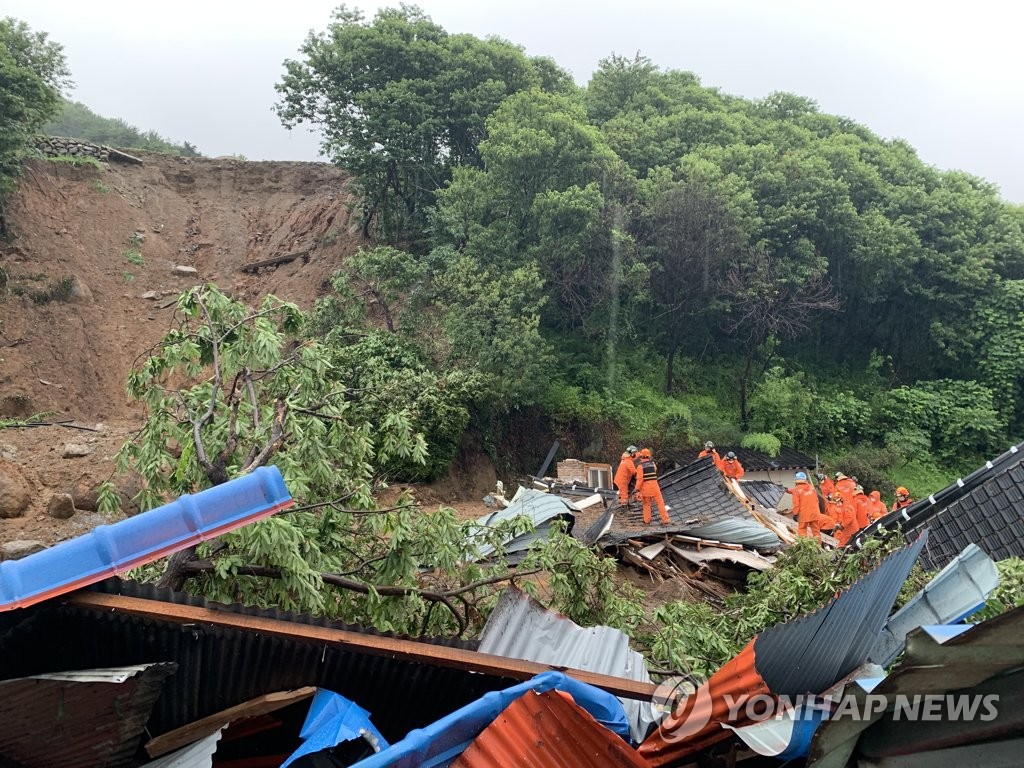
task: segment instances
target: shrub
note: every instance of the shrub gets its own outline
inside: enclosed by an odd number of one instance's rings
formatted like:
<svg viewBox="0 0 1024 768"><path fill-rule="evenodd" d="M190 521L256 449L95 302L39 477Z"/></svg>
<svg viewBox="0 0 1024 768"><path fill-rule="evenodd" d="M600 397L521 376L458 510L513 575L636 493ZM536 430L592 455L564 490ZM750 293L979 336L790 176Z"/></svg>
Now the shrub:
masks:
<svg viewBox="0 0 1024 768"><path fill-rule="evenodd" d="M758 451L772 457L778 456L781 448L781 443L778 438L771 434L767 433L751 433L744 436L741 443L742 447Z"/></svg>
<svg viewBox="0 0 1024 768"><path fill-rule="evenodd" d="M749 399L750 425L755 431L774 435L784 443L793 444L807 434L813 398L805 383L802 372L786 375L781 367L772 367L755 389Z"/></svg>

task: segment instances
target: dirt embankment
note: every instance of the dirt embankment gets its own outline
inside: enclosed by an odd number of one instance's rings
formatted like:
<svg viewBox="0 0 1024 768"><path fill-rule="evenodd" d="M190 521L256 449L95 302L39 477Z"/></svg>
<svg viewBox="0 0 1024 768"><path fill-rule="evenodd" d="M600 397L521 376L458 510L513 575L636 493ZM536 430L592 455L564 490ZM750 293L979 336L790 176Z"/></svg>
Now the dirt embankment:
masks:
<svg viewBox="0 0 1024 768"><path fill-rule="evenodd" d="M175 158L141 152L143 165L104 164L101 169L44 161L31 162L7 211L14 238L0 245L0 417L22 417L46 412L46 420L72 419L97 431L52 427L0 430L0 462L20 476L31 500L27 515L0 520L0 542L29 537L48 543L73 535L97 521L77 516L64 522L47 516L46 508L54 493L93 485L111 474L113 453L141 424L142 410L128 401L124 385L131 365L173 325L174 297L193 284L212 281L236 297L253 303L269 292L308 308L322 292L328 277L363 242L350 209L349 179L328 164ZM302 254L286 264L245 272L243 266L295 253ZM68 442L90 449L84 456L64 457Z"/></svg>

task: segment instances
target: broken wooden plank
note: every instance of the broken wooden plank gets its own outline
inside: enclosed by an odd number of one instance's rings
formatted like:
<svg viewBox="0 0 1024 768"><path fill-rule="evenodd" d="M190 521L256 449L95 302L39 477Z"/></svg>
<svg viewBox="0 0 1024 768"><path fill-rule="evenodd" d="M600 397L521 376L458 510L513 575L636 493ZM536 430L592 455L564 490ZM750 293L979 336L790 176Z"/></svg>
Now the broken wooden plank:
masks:
<svg viewBox="0 0 1024 768"><path fill-rule="evenodd" d="M135 156L114 148L104 147L108 152L108 159L139 165L144 164L143 160Z"/></svg>
<svg viewBox="0 0 1024 768"><path fill-rule="evenodd" d="M263 617L238 614L219 610L95 592L83 591L69 595L68 603L100 611L116 611L123 614L143 616L152 620L184 624L203 624L259 633L319 645L330 644L351 653L381 656L409 662L452 668L516 680L527 680L543 672L556 669L578 680L595 686L621 697L649 701L656 691L656 685L577 669L561 667L392 637L384 637L328 627L308 625Z"/></svg>
<svg viewBox="0 0 1024 768"><path fill-rule="evenodd" d="M276 266L293 261L301 257L308 261L309 249L302 251L281 255L255 262L245 264L240 267L241 271L249 273L256 273L259 269L272 266Z"/></svg>
<svg viewBox="0 0 1024 768"><path fill-rule="evenodd" d="M299 701L312 697L316 692L316 687L308 686L299 689L270 693L247 701L155 737L145 744L145 748L150 758L155 758L211 735L234 721L267 714Z"/></svg>
<svg viewBox="0 0 1024 768"><path fill-rule="evenodd" d="M676 535L672 537L675 540L695 545L699 549L704 546L708 546L741 551L745 549L742 545L737 544L705 539L684 535Z"/></svg>
<svg viewBox="0 0 1024 768"><path fill-rule="evenodd" d="M666 547L666 542L657 542L636 551L638 554L648 560L654 560Z"/></svg>

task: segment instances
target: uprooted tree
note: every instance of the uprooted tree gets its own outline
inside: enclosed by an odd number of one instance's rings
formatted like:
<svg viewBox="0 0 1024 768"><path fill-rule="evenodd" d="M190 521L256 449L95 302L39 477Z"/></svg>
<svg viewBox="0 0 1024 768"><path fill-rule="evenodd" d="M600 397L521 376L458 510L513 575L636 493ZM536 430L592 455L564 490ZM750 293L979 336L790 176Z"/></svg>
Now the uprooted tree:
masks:
<svg viewBox="0 0 1024 768"><path fill-rule="evenodd" d="M328 343L301 335L305 316L296 306L269 296L254 310L208 286L185 292L177 303L178 325L138 363L128 378L129 394L145 404L149 416L141 432L120 451L120 470L135 470L145 482L139 501L145 510L177 495L217 485L267 464L277 465L298 505L292 509L174 556L161 575L155 568L145 574L166 586L187 588L218 600L312 612L400 632L465 633L479 627L498 591L512 581L536 593L535 575L543 573L549 602L579 621L630 625L639 618L639 608L610 582L614 564L558 531L513 571L505 561L501 542L530 525L523 517L492 527L459 520L449 508L427 514L407 494L381 509L372 497L386 480L379 470L394 459L423 464L429 448L414 426L417 416L399 390L360 386L351 367L333 365L336 356ZM495 546L496 555L478 563L478 550Z"/></svg>

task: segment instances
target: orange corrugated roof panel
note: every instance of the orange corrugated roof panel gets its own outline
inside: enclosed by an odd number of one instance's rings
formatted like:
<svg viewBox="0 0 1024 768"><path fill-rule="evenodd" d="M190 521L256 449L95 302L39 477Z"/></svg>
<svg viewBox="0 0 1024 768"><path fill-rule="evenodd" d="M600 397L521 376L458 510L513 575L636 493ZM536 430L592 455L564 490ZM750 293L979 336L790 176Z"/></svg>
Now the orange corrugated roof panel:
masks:
<svg viewBox="0 0 1024 768"><path fill-rule="evenodd" d="M451 768L562 768L605 766L629 768L649 768L649 764L618 736L601 725L566 694L553 690L538 694L531 690L514 701L476 739L451 766Z"/></svg>
<svg viewBox="0 0 1024 768"><path fill-rule="evenodd" d="M721 728L721 722L729 722L729 703L744 697L770 695L769 689L755 667L754 641L750 641L739 654L720 668L698 691L682 701L673 713L640 745L638 752L652 766L670 765L687 756L694 754L727 737L731 732Z"/></svg>

